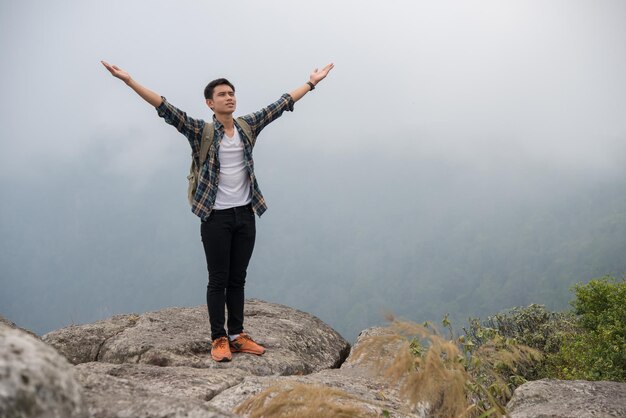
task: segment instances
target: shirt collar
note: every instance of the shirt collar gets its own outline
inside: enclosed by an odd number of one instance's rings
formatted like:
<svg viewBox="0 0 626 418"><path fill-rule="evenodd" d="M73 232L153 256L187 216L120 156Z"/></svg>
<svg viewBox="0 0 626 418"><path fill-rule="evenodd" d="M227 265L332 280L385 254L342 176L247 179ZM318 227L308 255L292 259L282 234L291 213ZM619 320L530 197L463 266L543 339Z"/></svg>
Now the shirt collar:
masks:
<svg viewBox="0 0 626 418"><path fill-rule="evenodd" d="M216 116L214 114L213 117L213 123L215 127L215 128L218 132L222 132L224 129L223 124L217 120Z"/></svg>
<svg viewBox="0 0 626 418"><path fill-rule="evenodd" d="M224 130L224 126L216 117L214 113L213 118L213 123L215 128L219 134L223 134ZM234 127L239 131L240 129L238 125L236 119L238 118L233 117L234 121Z"/></svg>

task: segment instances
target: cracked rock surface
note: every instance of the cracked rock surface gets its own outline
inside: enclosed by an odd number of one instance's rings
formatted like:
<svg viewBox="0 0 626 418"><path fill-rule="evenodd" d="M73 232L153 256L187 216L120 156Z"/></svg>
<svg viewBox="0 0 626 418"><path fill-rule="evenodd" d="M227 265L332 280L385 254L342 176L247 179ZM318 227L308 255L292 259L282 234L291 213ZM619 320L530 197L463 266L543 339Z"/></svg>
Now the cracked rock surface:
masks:
<svg viewBox="0 0 626 418"><path fill-rule="evenodd" d="M209 403L215 396L243 382L246 376L267 376L270 380L282 375L305 375L341 366L351 347L337 332L314 316L282 305L252 299L246 301L246 332L268 349L264 356L236 353L230 363L216 363L210 357L209 325L206 306L187 308L170 308L138 315L120 315L90 324L72 326L54 331L43 336L43 340L54 347L75 364L76 375L83 387L90 416L102 418L113 417L190 417L235 416L230 411Z"/></svg>
<svg viewBox="0 0 626 418"><path fill-rule="evenodd" d="M96 362L79 364L75 367L77 376L84 388L90 417L98 418L121 417L232 417L237 416L210 405L206 402L223 390L242 381L245 373L239 370L217 371L210 372L205 369L196 369L188 367L162 367L143 364L115 364Z"/></svg>
<svg viewBox="0 0 626 418"><path fill-rule="evenodd" d="M508 404L507 408L512 418L589 418L626 417L626 383L602 381L595 382L585 381L568 381L545 379L536 381L527 382L516 389L512 398Z"/></svg>

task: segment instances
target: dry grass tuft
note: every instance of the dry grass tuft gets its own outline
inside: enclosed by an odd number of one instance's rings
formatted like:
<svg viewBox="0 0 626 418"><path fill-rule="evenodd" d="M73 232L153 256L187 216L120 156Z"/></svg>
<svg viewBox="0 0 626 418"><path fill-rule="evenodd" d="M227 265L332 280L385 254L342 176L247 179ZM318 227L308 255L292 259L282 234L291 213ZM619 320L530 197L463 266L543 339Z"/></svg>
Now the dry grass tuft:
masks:
<svg viewBox="0 0 626 418"><path fill-rule="evenodd" d="M360 400L354 396L339 390L318 385L295 384L287 386L272 386L247 400L235 409L236 414L248 414L252 418L274 418L305 417L318 418L336 417L340 418L355 417L379 417L377 413L365 410L353 405Z"/></svg>
<svg viewBox="0 0 626 418"><path fill-rule="evenodd" d="M514 375L518 365L534 361L539 357L538 351L527 347L517 345L501 337L496 337L473 352L471 344L467 344L462 338L449 340L442 337L431 327L398 320L391 318L389 334L367 337L360 344L354 354L359 360L370 362L388 379L399 384L400 395L414 406L427 405L432 416L447 417L503 416L506 412L504 406L512 394L512 385L510 377Z"/></svg>
<svg viewBox="0 0 626 418"><path fill-rule="evenodd" d="M458 360L461 352L455 344L446 341L425 327L414 323L392 320L389 335L381 335L369 337L363 340L353 355L360 359L373 362L378 370L389 380L400 383L400 395L415 406L420 403L427 403L432 411L437 410L441 416L449 417L464 416L468 403L465 391L466 374L463 366ZM430 346L425 351L416 338L430 340ZM390 347L394 347L391 354L387 353Z"/></svg>

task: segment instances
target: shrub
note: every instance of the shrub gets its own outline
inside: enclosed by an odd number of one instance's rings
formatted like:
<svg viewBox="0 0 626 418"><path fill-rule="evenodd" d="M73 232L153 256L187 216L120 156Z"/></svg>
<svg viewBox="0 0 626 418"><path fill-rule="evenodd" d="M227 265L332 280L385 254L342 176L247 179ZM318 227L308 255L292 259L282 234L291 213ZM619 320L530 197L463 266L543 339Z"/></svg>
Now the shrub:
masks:
<svg viewBox="0 0 626 418"><path fill-rule="evenodd" d="M586 284L579 284L574 287L576 297L572 304L580 326L583 332L571 336L570 340L560 348L559 355L562 361L558 370L559 377L569 379L602 380L626 381L626 279L617 280L609 275L601 278L592 280Z"/></svg>
<svg viewBox="0 0 626 418"><path fill-rule="evenodd" d="M572 335L579 333L579 328L576 316L571 312L550 312L543 305L532 304L526 307L516 307L488 317L485 321L481 322L479 318L470 318L469 327L464 329L468 340L479 346L498 335L502 337L511 339L516 343L525 345L541 351L543 355L542 360L530 364L525 368L518 370L519 374L526 380L533 380L551 377L555 377L555 371L561 361L557 358L562 345L571 340Z"/></svg>
<svg viewBox="0 0 626 418"><path fill-rule="evenodd" d="M539 350L544 354L542 361L532 364L527 368L519 370L522 377L528 380L544 378L626 381L626 281L606 276L574 287L575 298L571 303L574 310L559 313L549 312L543 306L535 305L514 308L489 317L482 322L477 318L470 318L469 328L465 329L468 340L480 347L485 341L498 335Z"/></svg>

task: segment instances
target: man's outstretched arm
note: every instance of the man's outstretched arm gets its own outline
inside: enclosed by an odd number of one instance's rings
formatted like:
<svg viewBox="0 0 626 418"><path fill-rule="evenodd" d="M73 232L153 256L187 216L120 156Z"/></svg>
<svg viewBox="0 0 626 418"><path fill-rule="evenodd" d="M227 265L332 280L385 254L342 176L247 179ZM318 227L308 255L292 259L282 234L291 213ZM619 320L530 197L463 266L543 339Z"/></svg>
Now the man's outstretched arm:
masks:
<svg viewBox="0 0 626 418"><path fill-rule="evenodd" d="M329 71L334 68L334 64L330 63L321 70L316 69L310 74L309 82L315 86L328 75ZM294 102L296 102L304 96L308 92L312 90L312 87L307 83L292 91L289 95L291 96Z"/></svg>
<svg viewBox="0 0 626 418"><path fill-rule="evenodd" d="M102 60L101 62L113 76L123 81L130 87L140 96L154 107L159 107L163 100L161 96L153 91L141 85L134 80L127 72L116 66L108 63Z"/></svg>

